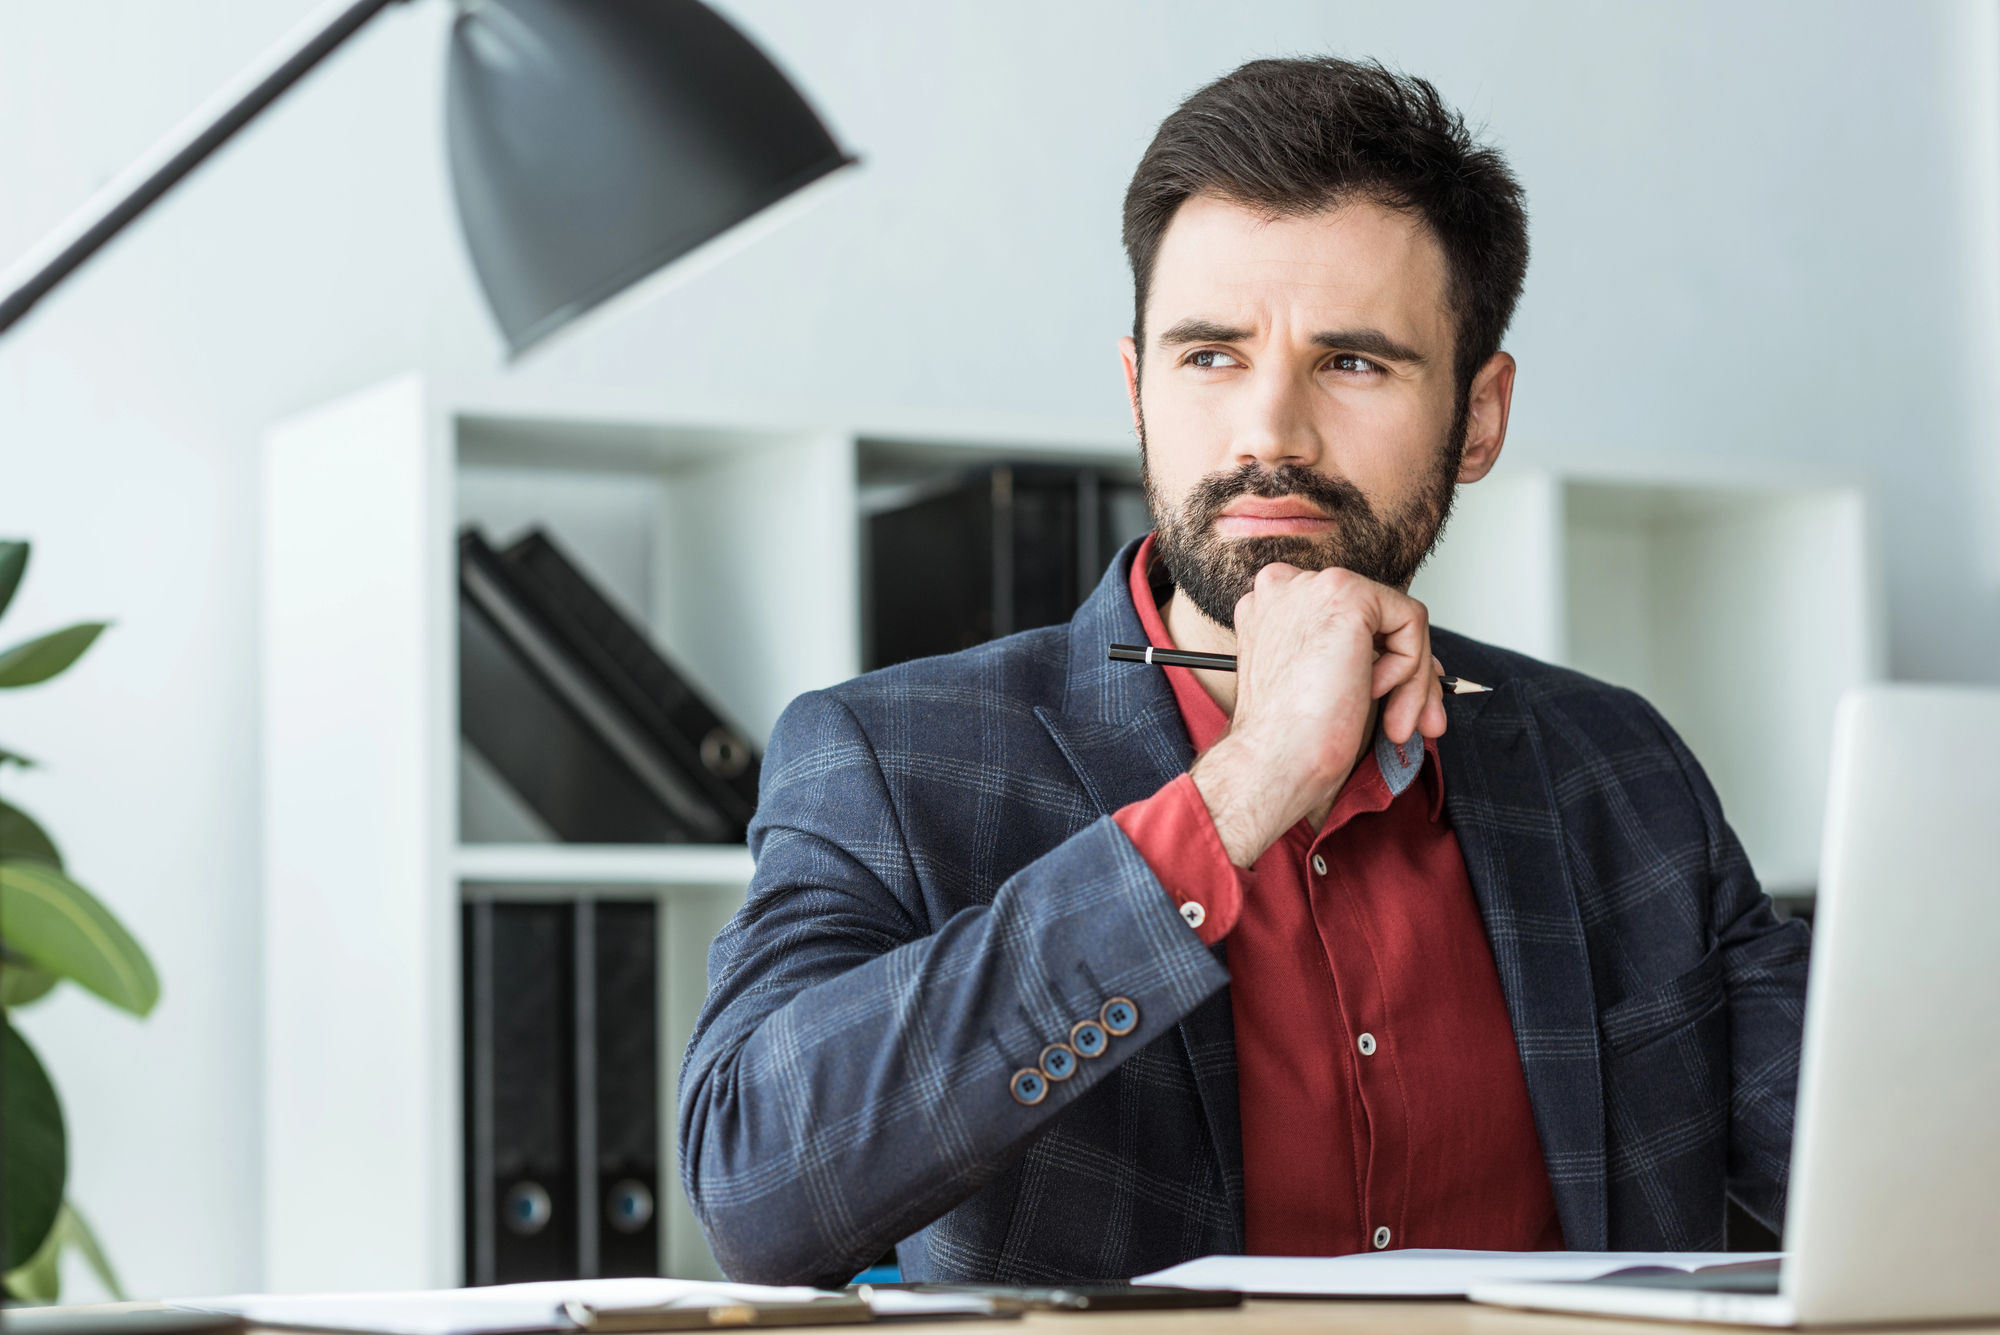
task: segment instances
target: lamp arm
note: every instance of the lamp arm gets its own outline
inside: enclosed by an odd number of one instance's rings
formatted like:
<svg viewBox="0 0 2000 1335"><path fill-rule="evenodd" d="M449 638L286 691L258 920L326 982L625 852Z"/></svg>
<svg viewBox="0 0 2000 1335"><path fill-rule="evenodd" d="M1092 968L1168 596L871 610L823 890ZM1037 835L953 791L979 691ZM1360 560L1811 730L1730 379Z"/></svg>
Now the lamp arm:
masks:
<svg viewBox="0 0 2000 1335"><path fill-rule="evenodd" d="M0 276L0 335L23 317L44 296L383 9L402 0L352 0L323 21L313 23L271 70L211 119L173 137L184 142L163 144L106 188L81 211Z"/></svg>

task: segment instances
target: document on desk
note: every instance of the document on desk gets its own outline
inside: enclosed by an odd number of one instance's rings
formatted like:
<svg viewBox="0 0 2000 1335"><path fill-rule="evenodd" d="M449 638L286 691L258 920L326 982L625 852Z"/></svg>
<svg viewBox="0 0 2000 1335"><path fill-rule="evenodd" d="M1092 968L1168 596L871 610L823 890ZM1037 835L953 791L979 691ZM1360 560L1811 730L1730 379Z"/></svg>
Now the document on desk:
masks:
<svg viewBox="0 0 2000 1335"><path fill-rule="evenodd" d="M965 1295L878 1290L865 1300L802 1286L772 1286L673 1279L623 1278L528 1283L433 1291L291 1295L242 1295L169 1301L170 1308L241 1315L254 1325L368 1333L372 1335L510 1335L532 1331L608 1331L671 1328L682 1323L665 1318L685 1312L692 1327L714 1324L780 1324L777 1308L793 1305L814 1324L888 1317L955 1317L996 1315L992 1301ZM714 1320L711 1314L726 1308L745 1309L733 1319Z"/></svg>
<svg viewBox="0 0 2000 1335"><path fill-rule="evenodd" d="M1516 1252L1437 1249L1409 1249L1327 1257L1291 1257L1211 1255L1132 1279L1132 1284L1233 1290L1254 1296L1313 1297L1464 1297L1475 1284L1502 1281L1586 1280L1630 1266L1663 1266L1684 1269L1779 1257L1780 1253L1653 1252Z"/></svg>

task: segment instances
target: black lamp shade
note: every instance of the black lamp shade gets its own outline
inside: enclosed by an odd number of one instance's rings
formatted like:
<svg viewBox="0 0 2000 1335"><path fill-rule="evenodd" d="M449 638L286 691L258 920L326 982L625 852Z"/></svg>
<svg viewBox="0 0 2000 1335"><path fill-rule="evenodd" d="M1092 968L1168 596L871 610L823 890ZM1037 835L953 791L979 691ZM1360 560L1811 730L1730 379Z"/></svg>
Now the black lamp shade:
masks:
<svg viewBox="0 0 2000 1335"><path fill-rule="evenodd" d="M519 354L587 310L797 190L851 162L792 84L740 32L698 0L464 0L452 34L447 88L447 136L458 211L475 268L513 354Z"/></svg>

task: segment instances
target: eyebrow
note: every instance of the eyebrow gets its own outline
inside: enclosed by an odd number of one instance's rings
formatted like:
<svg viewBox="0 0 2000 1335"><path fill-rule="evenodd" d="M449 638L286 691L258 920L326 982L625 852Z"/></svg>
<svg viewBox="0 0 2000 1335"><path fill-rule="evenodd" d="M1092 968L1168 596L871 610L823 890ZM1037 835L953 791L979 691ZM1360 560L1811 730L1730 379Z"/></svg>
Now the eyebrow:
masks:
<svg viewBox="0 0 2000 1335"><path fill-rule="evenodd" d="M1424 363L1428 358L1376 329L1362 329L1323 331L1312 335L1311 343L1332 350L1350 352L1387 361L1416 365ZM1245 340L1253 336L1250 330L1197 317L1191 317L1174 324L1158 336L1159 345L1170 347L1209 342L1231 343Z"/></svg>

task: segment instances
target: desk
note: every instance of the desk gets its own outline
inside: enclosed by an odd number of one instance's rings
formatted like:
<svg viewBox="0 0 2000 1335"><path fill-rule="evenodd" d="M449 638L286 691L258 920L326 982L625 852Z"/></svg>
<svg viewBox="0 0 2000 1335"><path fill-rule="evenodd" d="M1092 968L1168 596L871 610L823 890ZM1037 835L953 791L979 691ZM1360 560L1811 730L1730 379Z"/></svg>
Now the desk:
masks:
<svg viewBox="0 0 2000 1335"><path fill-rule="evenodd" d="M1241 1308L1113 1313L1029 1313L1018 1323L953 1322L885 1323L879 1329L935 1335L971 1335L1017 1331L1024 1335L1237 1335L1542 1335L1738 1335L1756 1328L1670 1323L1520 1312L1459 1301L1249 1300ZM1839 1335L1938 1330L1954 1335L2000 1335L2000 1321L1935 1327L1840 1327ZM126 1303L23 1310L111 1313L159 1308L159 1303ZM870 1327L827 1326L766 1329L839 1332ZM292 1331L271 1331L268 1335L300 1335Z"/></svg>

